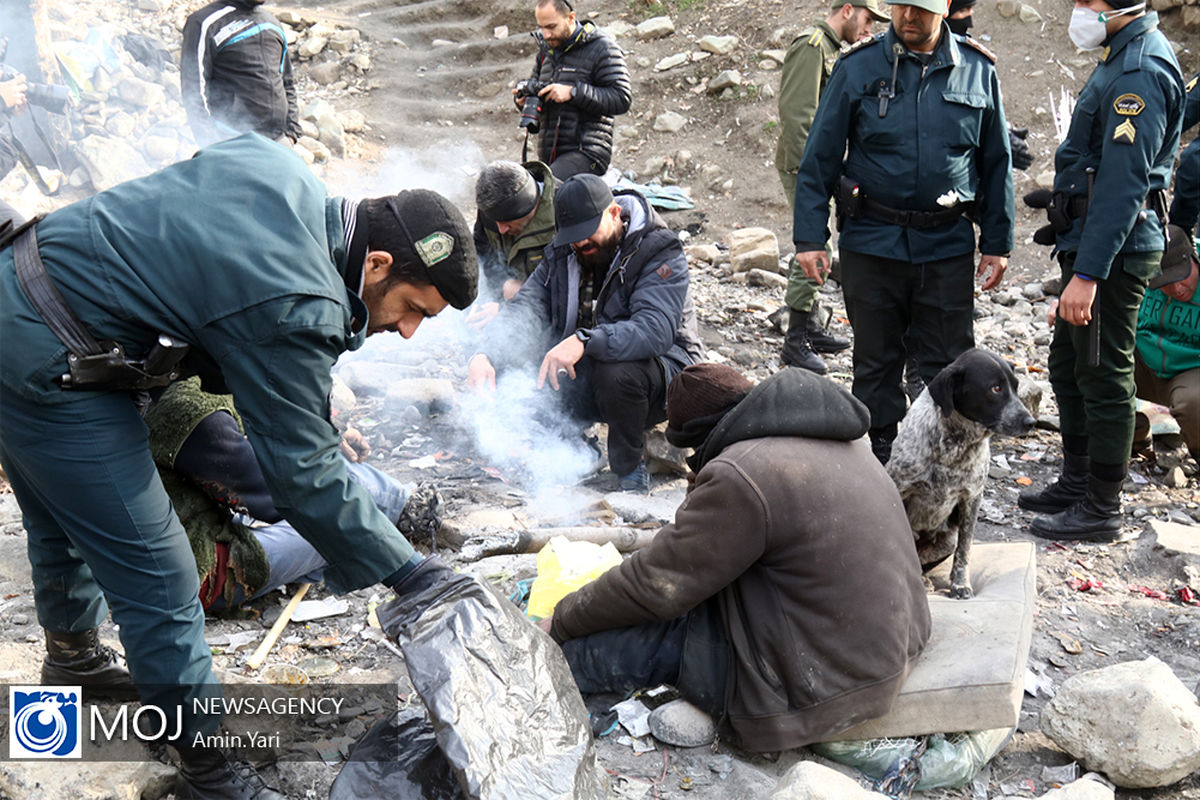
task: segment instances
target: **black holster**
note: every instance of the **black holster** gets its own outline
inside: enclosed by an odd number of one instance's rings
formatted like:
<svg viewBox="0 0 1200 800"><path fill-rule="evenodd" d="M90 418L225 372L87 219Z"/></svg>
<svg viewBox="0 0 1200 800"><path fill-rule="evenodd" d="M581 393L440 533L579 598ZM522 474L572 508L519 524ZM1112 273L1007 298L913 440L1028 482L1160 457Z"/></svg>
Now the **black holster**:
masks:
<svg viewBox="0 0 1200 800"><path fill-rule="evenodd" d="M834 197L836 206L836 214L837 230L841 232L845 218L860 219L864 213L864 196L858 183L852 178L843 174L839 178Z"/></svg>
<svg viewBox="0 0 1200 800"><path fill-rule="evenodd" d="M48 276L38 250L36 229L39 217L13 230L6 231L0 241L0 247L12 245L16 275L24 292L43 321L68 350L68 372L61 376L60 383L64 390L121 391L143 391L165 386L180 377L179 365L188 352L189 346L162 334L143 360L127 359L123 346L115 341L98 342L73 312Z"/></svg>

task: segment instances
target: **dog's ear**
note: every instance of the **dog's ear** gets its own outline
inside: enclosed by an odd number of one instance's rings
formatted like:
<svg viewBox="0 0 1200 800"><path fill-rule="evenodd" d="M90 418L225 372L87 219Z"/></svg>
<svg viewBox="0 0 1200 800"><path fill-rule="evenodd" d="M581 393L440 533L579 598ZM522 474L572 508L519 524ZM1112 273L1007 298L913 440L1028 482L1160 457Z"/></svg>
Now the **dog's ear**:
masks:
<svg viewBox="0 0 1200 800"><path fill-rule="evenodd" d="M938 373L928 386L928 390L931 399L940 410L944 417L949 417L955 409L955 394L962 381L962 369L958 364L952 363Z"/></svg>

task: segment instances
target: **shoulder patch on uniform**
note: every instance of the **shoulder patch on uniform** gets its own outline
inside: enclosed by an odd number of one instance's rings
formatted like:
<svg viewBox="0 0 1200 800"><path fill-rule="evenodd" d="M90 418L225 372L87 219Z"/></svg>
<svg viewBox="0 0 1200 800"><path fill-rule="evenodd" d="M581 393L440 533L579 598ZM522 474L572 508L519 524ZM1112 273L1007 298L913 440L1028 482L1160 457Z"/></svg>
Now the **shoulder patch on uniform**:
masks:
<svg viewBox="0 0 1200 800"><path fill-rule="evenodd" d="M1137 116L1145 109L1146 105L1145 101L1137 94L1129 93L1125 93L1116 98L1113 104L1113 108L1118 115L1127 116Z"/></svg>
<svg viewBox="0 0 1200 800"><path fill-rule="evenodd" d="M441 231L436 231L414 243L415 250L428 269L449 257L454 247L454 239L452 235Z"/></svg>
<svg viewBox="0 0 1200 800"><path fill-rule="evenodd" d="M1136 130L1134 125L1132 119L1126 119L1115 127L1113 137L1113 141L1129 144L1133 145L1136 135Z"/></svg>
<svg viewBox="0 0 1200 800"><path fill-rule="evenodd" d="M818 47L824 36L824 32L820 29L816 29L807 40L807 44L814 47Z"/></svg>
<svg viewBox="0 0 1200 800"><path fill-rule="evenodd" d="M882 40L884 35L882 33L865 40L860 40L851 45L848 49L841 53L841 57L845 58L853 54L871 46Z"/></svg>
<svg viewBox="0 0 1200 800"><path fill-rule="evenodd" d="M969 36L965 36L964 43L980 53L987 58L990 62L995 63L997 59L996 54L977 40Z"/></svg>
<svg viewBox="0 0 1200 800"><path fill-rule="evenodd" d="M1200 80L1200 74L1196 74L1198 75L1192 77L1190 81L1185 84L1185 92L1190 93L1197 85Z"/></svg>
<svg viewBox="0 0 1200 800"><path fill-rule="evenodd" d="M666 281L672 274L672 269L668 264L664 263L655 271L659 278Z"/></svg>

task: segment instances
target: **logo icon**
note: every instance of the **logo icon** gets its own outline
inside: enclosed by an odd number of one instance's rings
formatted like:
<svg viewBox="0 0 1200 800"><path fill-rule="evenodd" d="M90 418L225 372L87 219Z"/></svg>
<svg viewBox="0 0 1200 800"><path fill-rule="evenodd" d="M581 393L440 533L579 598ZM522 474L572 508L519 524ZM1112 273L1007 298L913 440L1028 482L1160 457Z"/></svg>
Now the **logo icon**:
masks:
<svg viewBox="0 0 1200 800"><path fill-rule="evenodd" d="M81 687L69 687L11 686L10 690L9 757L13 759L44 758L81 758Z"/></svg>

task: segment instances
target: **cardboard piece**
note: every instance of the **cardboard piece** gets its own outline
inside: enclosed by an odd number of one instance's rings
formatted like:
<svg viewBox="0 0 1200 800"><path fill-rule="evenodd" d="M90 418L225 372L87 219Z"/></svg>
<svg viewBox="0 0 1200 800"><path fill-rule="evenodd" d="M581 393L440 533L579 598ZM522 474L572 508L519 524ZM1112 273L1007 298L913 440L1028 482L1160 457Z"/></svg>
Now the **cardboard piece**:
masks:
<svg viewBox="0 0 1200 800"><path fill-rule="evenodd" d="M844 731L831 740L914 736L932 733L1010 728L1017 726L1023 691L1023 681L1031 642L1036 582L1035 547L1031 542L974 544L971 554L970 573L975 596L969 600L955 600L942 593L928 596L933 626L930 639L888 714ZM949 559L929 574L940 593L949 588Z"/></svg>

